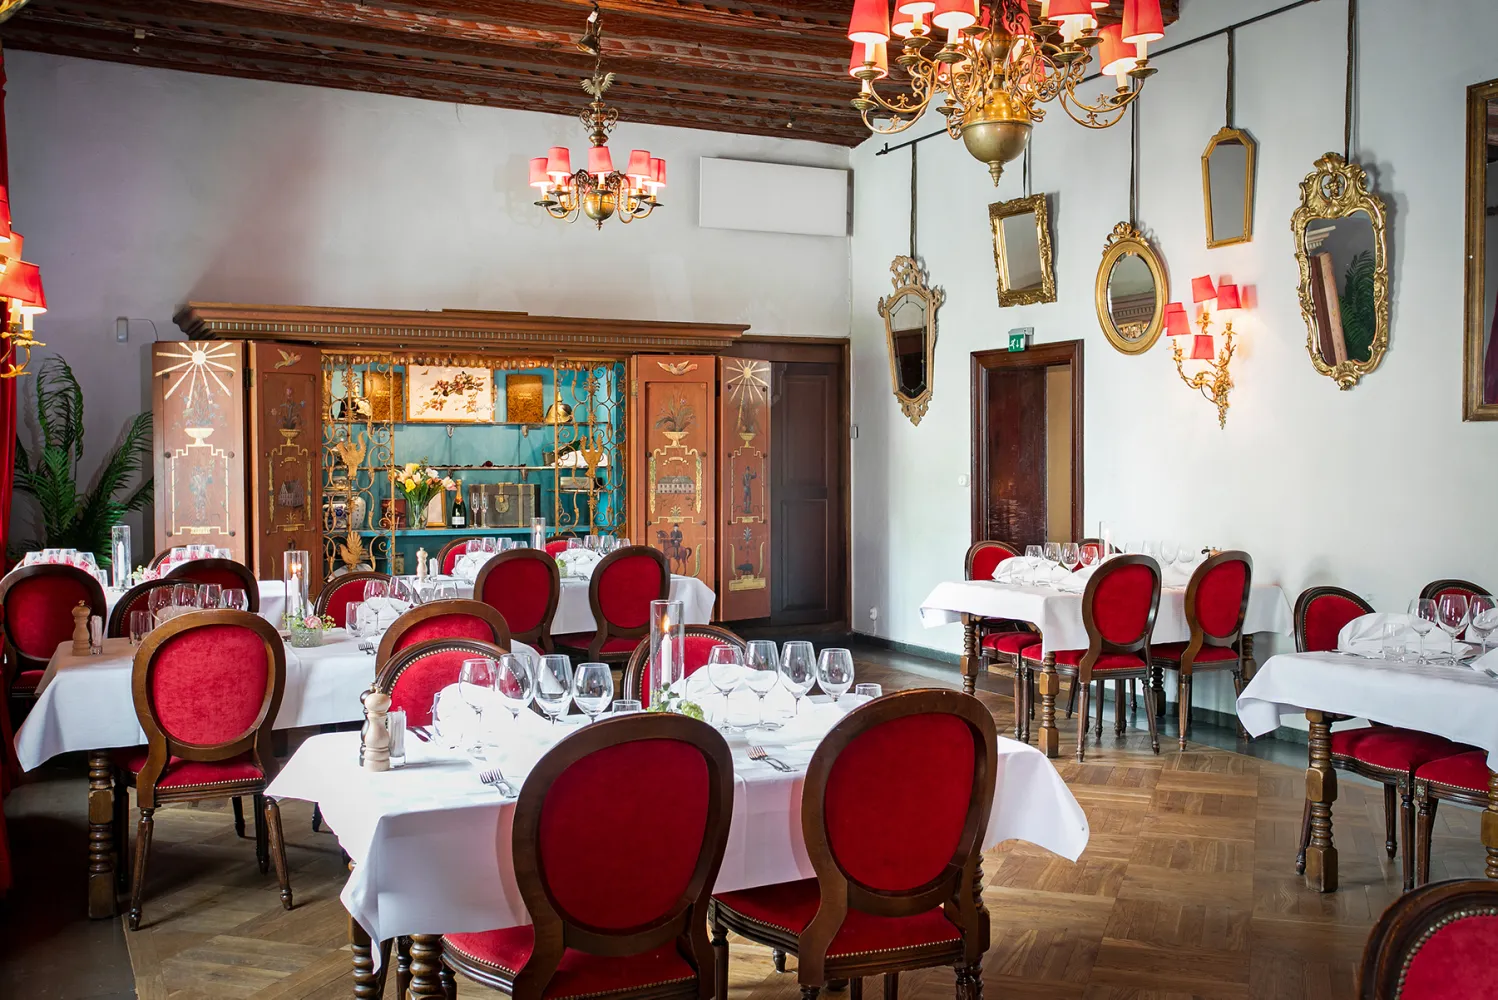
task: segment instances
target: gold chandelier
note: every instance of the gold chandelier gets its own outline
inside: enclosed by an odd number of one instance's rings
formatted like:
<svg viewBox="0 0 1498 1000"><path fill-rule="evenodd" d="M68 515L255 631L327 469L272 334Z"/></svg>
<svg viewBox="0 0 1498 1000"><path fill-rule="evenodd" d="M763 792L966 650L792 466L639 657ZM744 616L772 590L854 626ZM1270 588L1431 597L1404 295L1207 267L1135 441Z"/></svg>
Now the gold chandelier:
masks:
<svg viewBox="0 0 1498 1000"><path fill-rule="evenodd" d="M1156 72L1147 59L1147 44L1165 37L1159 0L1125 0L1123 23L1100 28L1096 13L1109 6L1109 0L1041 0L1038 18L1033 18L1028 0L896 0L894 20L890 18L889 0L855 0L848 36L855 44L849 74L860 81L860 93L851 101L873 133L896 134L913 125L940 94L946 98L936 109L946 117L946 131L954 138L961 138L971 155L986 163L996 185L1006 164L1023 153L1034 124L1045 118L1044 104L1057 99L1070 117L1088 128L1102 129L1117 123L1141 91L1143 81ZM904 43L896 62L909 76L909 90L887 99L876 91L875 82L888 76L887 45L893 35ZM1116 78L1116 90L1089 104L1076 95L1092 64L1095 48L1102 73ZM927 51L941 31L946 36L933 53Z"/></svg>

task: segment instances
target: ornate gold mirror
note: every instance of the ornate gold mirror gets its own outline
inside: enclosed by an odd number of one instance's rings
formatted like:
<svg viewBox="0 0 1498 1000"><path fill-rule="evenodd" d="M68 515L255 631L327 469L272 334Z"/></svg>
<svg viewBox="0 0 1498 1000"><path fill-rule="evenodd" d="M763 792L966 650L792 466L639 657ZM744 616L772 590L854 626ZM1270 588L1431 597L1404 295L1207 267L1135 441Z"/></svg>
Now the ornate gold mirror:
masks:
<svg viewBox="0 0 1498 1000"><path fill-rule="evenodd" d="M1498 420L1498 336L1494 335L1498 317L1498 79L1468 88L1468 129L1466 259L1466 309L1464 364L1464 420Z"/></svg>
<svg viewBox="0 0 1498 1000"><path fill-rule="evenodd" d="M1111 343L1121 352L1135 354L1147 351L1156 341L1161 333L1169 290L1163 263L1144 235L1129 222L1118 223L1108 239L1097 277L1095 291L1097 314L1101 327Z"/></svg>
<svg viewBox="0 0 1498 1000"><path fill-rule="evenodd" d="M1334 379L1340 388L1349 389L1378 366L1389 344L1389 286L1385 205L1383 199L1368 192L1368 177L1362 166L1348 163L1337 153L1328 153L1316 162L1316 170L1301 182L1301 203L1291 220L1300 272L1299 300L1308 330L1307 347L1317 371Z"/></svg>
<svg viewBox="0 0 1498 1000"><path fill-rule="evenodd" d="M1203 187L1208 249L1252 241L1255 186L1256 141L1243 130L1225 127L1212 136L1202 156Z"/></svg>
<svg viewBox="0 0 1498 1000"><path fill-rule="evenodd" d="M992 204L989 209L998 282L998 298L1001 306L1056 302L1056 288L1047 197L1041 193L1030 197Z"/></svg>
<svg viewBox="0 0 1498 1000"><path fill-rule="evenodd" d="M878 301L878 310L886 325L890 356L893 390L905 415L917 426L925 414L932 394L931 381L937 332L936 313L944 301L944 291L930 288L923 266L912 257L900 256L894 259L891 268L894 291Z"/></svg>

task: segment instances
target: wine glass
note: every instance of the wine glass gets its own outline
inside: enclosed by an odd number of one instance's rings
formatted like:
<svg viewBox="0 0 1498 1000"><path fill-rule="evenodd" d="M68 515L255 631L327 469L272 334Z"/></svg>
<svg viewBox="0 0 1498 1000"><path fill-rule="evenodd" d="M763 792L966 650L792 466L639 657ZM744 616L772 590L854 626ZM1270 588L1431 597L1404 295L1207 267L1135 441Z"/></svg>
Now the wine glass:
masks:
<svg viewBox="0 0 1498 1000"><path fill-rule="evenodd" d="M1036 544L1026 545L1025 554L1027 562L1023 571L1025 579L1017 582L1026 583L1030 585L1039 585L1042 571L1041 565L1044 560L1044 546Z"/></svg>
<svg viewBox="0 0 1498 1000"><path fill-rule="evenodd" d="M345 606L344 612L345 618L345 627L347 635L352 638L360 638L358 623L359 615L364 603L360 601L350 601Z"/></svg>
<svg viewBox="0 0 1498 1000"><path fill-rule="evenodd" d="M148 605L154 616L172 604L173 599L174 587L170 586L162 586L151 589L148 596Z"/></svg>
<svg viewBox="0 0 1498 1000"><path fill-rule="evenodd" d="M199 584L198 593L199 607L205 609L216 609L221 606L222 592L222 585L211 583Z"/></svg>
<svg viewBox="0 0 1498 1000"><path fill-rule="evenodd" d="M729 697L742 683L743 665L739 650L733 646L719 643L710 650L706 667L708 679L725 699L722 724L719 728L725 732L739 731L737 727L729 726Z"/></svg>
<svg viewBox="0 0 1498 1000"><path fill-rule="evenodd" d="M1408 607L1411 628L1416 632L1418 639L1418 654L1416 662L1422 665L1427 663L1423 653L1425 637L1434 629L1438 614L1435 601L1431 599L1418 598L1411 601Z"/></svg>
<svg viewBox="0 0 1498 1000"><path fill-rule="evenodd" d="M853 685L855 676L853 659L850 650L842 648L828 648L822 650L817 667L819 684L834 702Z"/></svg>
<svg viewBox="0 0 1498 1000"><path fill-rule="evenodd" d="M573 678L573 701L589 718L590 722L595 721L612 700L614 691L613 677L610 667L603 663L590 662L579 664Z"/></svg>
<svg viewBox="0 0 1498 1000"><path fill-rule="evenodd" d="M431 712L432 731L439 744L450 751L456 750L463 741L463 733L454 716L444 714L441 705L442 695L440 691L434 696Z"/></svg>
<svg viewBox="0 0 1498 1000"><path fill-rule="evenodd" d="M779 678L779 652L775 642L767 640L755 640L748 643L746 659L747 674L744 682L759 698L759 728L770 729L780 728L778 723L766 723L764 719L764 697L773 689Z"/></svg>
<svg viewBox="0 0 1498 1000"><path fill-rule="evenodd" d="M199 599L197 585L189 583L182 583L173 585L172 592L172 604L177 607L186 608L197 608Z"/></svg>
<svg viewBox="0 0 1498 1000"><path fill-rule="evenodd" d="M483 729L484 691L494 689L496 664L492 658L479 657L466 659L461 663L458 681L459 696L471 711L476 722L472 736L472 749L479 749L479 738Z"/></svg>
<svg viewBox="0 0 1498 1000"><path fill-rule="evenodd" d="M248 610L248 601L246 591L241 588L227 588L222 590L219 606L227 609L243 611Z"/></svg>
<svg viewBox="0 0 1498 1000"><path fill-rule="evenodd" d="M493 661L492 688L512 716L512 721L518 721L519 714L537 697L537 679L527 658L511 653L505 653Z"/></svg>
<svg viewBox="0 0 1498 1000"><path fill-rule="evenodd" d="M1046 541L1043 546L1043 557L1049 562L1060 566L1062 560L1061 555L1062 546L1059 542L1051 541Z"/></svg>
<svg viewBox="0 0 1498 1000"><path fill-rule="evenodd" d="M1469 600L1471 622L1468 629L1469 635L1474 633L1481 644L1482 653L1486 654L1488 637L1498 626L1498 603L1492 595L1481 594L1472 596Z"/></svg>
<svg viewBox="0 0 1498 1000"><path fill-rule="evenodd" d="M1160 544L1160 560L1163 567L1168 566L1172 566L1179 560L1181 548L1178 542L1172 541L1165 541Z"/></svg>
<svg viewBox="0 0 1498 1000"><path fill-rule="evenodd" d="M391 597L389 581L375 580L369 580L364 583L363 598L366 602L379 598Z"/></svg>
<svg viewBox="0 0 1498 1000"><path fill-rule="evenodd" d="M457 585L454 581L441 581L435 584L433 598L435 600L446 600L457 599L459 596Z"/></svg>
<svg viewBox="0 0 1498 1000"><path fill-rule="evenodd" d="M1093 568L1102 560L1102 544L1093 542L1089 542L1080 546L1080 559L1082 568Z"/></svg>
<svg viewBox="0 0 1498 1000"><path fill-rule="evenodd" d="M1070 572L1075 572L1082 563L1079 544L1073 542L1066 542L1061 547L1061 565Z"/></svg>
<svg viewBox="0 0 1498 1000"><path fill-rule="evenodd" d="M1449 636L1451 643L1450 663L1458 663L1456 638L1470 622L1470 608L1468 595L1461 592L1449 591L1437 597L1437 625Z"/></svg>
<svg viewBox="0 0 1498 1000"><path fill-rule="evenodd" d="M559 654L545 654L541 658L536 674L535 691L535 702L554 724L559 717L566 714L572 699L572 671L569 657Z"/></svg>
<svg viewBox="0 0 1498 1000"><path fill-rule="evenodd" d="M794 697L793 715L799 715L799 703L816 681L816 658L813 644L808 641L789 641L784 644L780 665L781 681Z"/></svg>

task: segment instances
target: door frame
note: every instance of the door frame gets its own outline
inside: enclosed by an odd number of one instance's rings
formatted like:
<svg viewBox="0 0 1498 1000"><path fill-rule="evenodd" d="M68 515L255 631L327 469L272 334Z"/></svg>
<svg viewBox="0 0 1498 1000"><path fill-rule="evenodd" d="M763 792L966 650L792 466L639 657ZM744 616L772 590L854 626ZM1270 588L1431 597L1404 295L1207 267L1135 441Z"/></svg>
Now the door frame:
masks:
<svg viewBox="0 0 1498 1000"><path fill-rule="evenodd" d="M986 405L989 373L1029 368L1047 368L1069 363L1072 374L1072 498L1071 529L1072 538L1079 541L1083 536L1083 414L1084 410L1083 341L1073 340L1037 345L1019 353L1001 349L972 352L971 357L971 502L971 542L986 539L984 505L988 480Z"/></svg>

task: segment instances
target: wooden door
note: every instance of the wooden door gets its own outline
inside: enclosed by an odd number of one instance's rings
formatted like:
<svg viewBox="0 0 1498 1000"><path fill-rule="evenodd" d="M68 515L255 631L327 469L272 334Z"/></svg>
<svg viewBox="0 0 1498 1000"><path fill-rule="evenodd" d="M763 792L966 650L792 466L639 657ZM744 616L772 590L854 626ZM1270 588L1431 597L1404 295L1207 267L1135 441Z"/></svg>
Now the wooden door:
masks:
<svg viewBox="0 0 1498 1000"><path fill-rule="evenodd" d="M721 507L719 619L729 621L769 617L771 609L770 570L772 555L771 493L769 459L771 435L771 366L767 361L737 358L719 358L719 393L720 465L722 469Z"/></svg>
<svg viewBox="0 0 1498 1000"><path fill-rule="evenodd" d="M245 474L249 444L245 421L245 343L238 341L166 341L152 344L152 382L155 491L155 540L157 552L179 544L211 544L228 549L234 559L247 562L249 551Z"/></svg>
<svg viewBox="0 0 1498 1000"><path fill-rule="evenodd" d="M715 542L717 521L716 359L712 356L638 355L629 359L630 538L637 544L647 544L664 552L674 574L696 577L717 591Z"/></svg>
<svg viewBox="0 0 1498 1000"><path fill-rule="evenodd" d="M839 364L818 362L786 362L773 365L772 465L771 494L774 498L774 554L772 562L771 617L776 626L834 622L846 619L847 533L844 516L844 454L846 427L845 368Z"/></svg>
<svg viewBox="0 0 1498 1000"><path fill-rule="evenodd" d="M254 546L254 568L261 579L280 579L283 574L283 553L296 548L310 553L309 580L315 594L323 578L323 554L321 468L322 432L322 373L320 352L314 347L257 342L250 345L251 370L249 419L252 445L250 506Z"/></svg>

